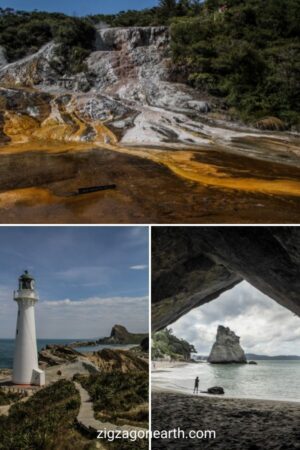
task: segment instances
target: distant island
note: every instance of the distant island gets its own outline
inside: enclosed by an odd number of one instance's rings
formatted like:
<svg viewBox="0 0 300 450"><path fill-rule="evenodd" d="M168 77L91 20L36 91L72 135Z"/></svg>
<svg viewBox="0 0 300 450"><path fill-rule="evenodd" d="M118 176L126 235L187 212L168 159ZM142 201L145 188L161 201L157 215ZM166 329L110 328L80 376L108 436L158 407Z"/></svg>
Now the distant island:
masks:
<svg viewBox="0 0 300 450"><path fill-rule="evenodd" d="M300 356L296 355L277 355L273 356L256 354L252 353L245 353L247 360L300 360ZM197 355L195 359L196 360L207 360L208 356L206 355Z"/></svg>
<svg viewBox="0 0 300 450"><path fill-rule="evenodd" d="M258 360L300 360L300 356L294 355L275 355L277 356L260 355L251 353L247 353L246 355L247 359Z"/></svg>

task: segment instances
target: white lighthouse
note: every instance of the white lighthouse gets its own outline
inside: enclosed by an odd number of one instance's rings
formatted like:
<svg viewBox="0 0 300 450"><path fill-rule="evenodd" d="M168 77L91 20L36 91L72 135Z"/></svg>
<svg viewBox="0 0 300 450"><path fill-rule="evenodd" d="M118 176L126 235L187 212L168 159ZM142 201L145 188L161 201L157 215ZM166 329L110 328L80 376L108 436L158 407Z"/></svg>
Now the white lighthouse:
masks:
<svg viewBox="0 0 300 450"><path fill-rule="evenodd" d="M38 360L35 323L35 303L39 300L38 295L35 289L35 282L33 277L26 271L19 278L19 287L17 291L14 291L14 299L18 304L18 311L16 332L14 360L13 367L13 375L12 379L14 384L23 385L45 385L45 374L38 366Z"/></svg>

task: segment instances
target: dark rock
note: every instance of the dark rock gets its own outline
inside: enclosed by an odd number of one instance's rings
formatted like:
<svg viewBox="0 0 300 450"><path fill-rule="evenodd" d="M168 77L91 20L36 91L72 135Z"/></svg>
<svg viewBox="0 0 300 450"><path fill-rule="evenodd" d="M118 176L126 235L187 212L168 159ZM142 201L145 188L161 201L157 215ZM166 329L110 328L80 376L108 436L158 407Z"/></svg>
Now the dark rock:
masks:
<svg viewBox="0 0 300 450"><path fill-rule="evenodd" d="M130 333L124 326L120 325L114 325L111 331L111 333L109 337L105 337L98 340L97 341L98 344L139 344L146 338L148 338L148 334L144 333Z"/></svg>
<svg viewBox="0 0 300 450"><path fill-rule="evenodd" d="M142 351L147 352L149 351L149 337L147 337L143 339L141 343L141 345Z"/></svg>
<svg viewBox="0 0 300 450"><path fill-rule="evenodd" d="M48 366L53 366L63 364L67 362L75 362L79 357L84 355L69 347L69 346L48 344L44 349L42 349L39 353L38 357L39 363L45 367Z"/></svg>
<svg viewBox="0 0 300 450"><path fill-rule="evenodd" d="M152 232L152 322L154 331L164 328L192 309L213 300L225 291L230 289L244 279L265 294L296 314L300 316L300 302L299 298L300 284L300 229L295 227L159 227L153 227Z"/></svg>
<svg viewBox="0 0 300 450"><path fill-rule="evenodd" d="M249 361L248 364L252 365L256 365L259 364L255 361Z"/></svg>
<svg viewBox="0 0 300 450"><path fill-rule="evenodd" d="M214 387L208 388L207 393L214 395L223 395L225 393L223 388L221 387L215 386L217 387Z"/></svg>

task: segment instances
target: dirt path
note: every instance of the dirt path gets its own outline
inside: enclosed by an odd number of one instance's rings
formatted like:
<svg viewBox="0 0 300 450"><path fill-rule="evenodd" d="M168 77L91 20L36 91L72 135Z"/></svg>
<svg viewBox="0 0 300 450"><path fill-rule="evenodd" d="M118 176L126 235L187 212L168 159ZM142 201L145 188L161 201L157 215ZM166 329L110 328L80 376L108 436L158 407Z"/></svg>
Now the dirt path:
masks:
<svg viewBox="0 0 300 450"><path fill-rule="evenodd" d="M85 430L92 434L96 434L98 430L114 431L121 430L130 431L134 431L145 430L142 428L129 426L125 425L121 426L106 422L105 423L95 419L94 415L93 404L88 393L79 383L75 382L75 385L80 394L81 404L79 412L77 418L79 425Z"/></svg>

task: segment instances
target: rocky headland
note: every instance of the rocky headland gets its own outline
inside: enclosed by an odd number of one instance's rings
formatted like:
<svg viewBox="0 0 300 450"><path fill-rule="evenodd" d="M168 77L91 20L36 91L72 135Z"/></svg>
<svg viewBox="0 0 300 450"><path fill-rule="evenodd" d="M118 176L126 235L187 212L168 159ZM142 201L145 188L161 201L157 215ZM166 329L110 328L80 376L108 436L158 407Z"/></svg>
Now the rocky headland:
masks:
<svg viewBox="0 0 300 450"><path fill-rule="evenodd" d="M53 367L54 371L58 371L61 366L78 367L78 363L81 363L89 369L93 371L93 367L104 372L111 372L115 370L125 373L129 371L140 370L145 371L148 367L147 354L139 353L130 350L110 349L104 349L96 351L81 353L68 345L48 345L39 352L39 365L45 369Z"/></svg>
<svg viewBox="0 0 300 450"><path fill-rule="evenodd" d="M233 331L226 327L219 325L217 331L216 342L214 343L210 353L208 357L208 362L213 364L240 363L246 363L247 361L244 351L240 344L240 338Z"/></svg>
<svg viewBox="0 0 300 450"><path fill-rule="evenodd" d="M127 330L124 326L116 324L112 327L111 331L110 336L105 337L101 338L91 341L77 341L69 345L72 347L78 347L95 346L100 344L123 345L141 345L144 340L148 338L148 333L132 333Z"/></svg>

